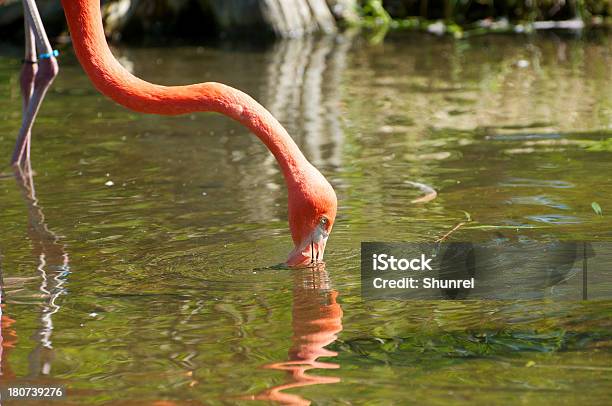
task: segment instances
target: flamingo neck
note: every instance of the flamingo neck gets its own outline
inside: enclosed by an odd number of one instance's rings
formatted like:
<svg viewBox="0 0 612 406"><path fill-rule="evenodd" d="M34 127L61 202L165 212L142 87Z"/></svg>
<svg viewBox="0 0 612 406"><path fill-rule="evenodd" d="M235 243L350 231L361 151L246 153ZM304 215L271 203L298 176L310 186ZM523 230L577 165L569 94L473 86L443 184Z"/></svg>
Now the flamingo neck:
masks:
<svg viewBox="0 0 612 406"><path fill-rule="evenodd" d="M76 55L93 84L100 92L129 109L144 113L167 115L212 111L226 115L248 127L270 150L278 162L289 187L303 182L308 167L312 167L284 128L266 109L245 93L223 84L211 82L184 86L174 86L170 87L153 84L137 78L125 69L113 56L106 41L103 27L99 0L62 0Z"/></svg>

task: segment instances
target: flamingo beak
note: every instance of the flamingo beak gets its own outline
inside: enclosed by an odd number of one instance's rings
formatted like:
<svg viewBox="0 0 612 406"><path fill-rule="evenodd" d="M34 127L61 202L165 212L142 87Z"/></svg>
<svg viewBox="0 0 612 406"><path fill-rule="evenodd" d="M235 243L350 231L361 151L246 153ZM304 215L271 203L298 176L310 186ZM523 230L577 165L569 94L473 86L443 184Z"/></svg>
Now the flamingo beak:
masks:
<svg viewBox="0 0 612 406"><path fill-rule="evenodd" d="M322 262L327 240L330 234L320 225L317 225L311 234L298 246L289 254L289 258L287 260L287 265L293 267L301 267Z"/></svg>

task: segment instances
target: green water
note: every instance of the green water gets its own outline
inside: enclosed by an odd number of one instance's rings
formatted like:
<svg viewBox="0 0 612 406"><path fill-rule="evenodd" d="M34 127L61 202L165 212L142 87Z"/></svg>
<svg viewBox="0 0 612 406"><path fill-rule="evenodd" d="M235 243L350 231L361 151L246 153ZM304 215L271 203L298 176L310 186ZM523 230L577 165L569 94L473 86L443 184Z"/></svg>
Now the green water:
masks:
<svg viewBox="0 0 612 406"><path fill-rule="evenodd" d="M329 178L339 196L339 214L326 251L326 266L313 270L292 271L271 267L284 261L290 249L284 183L274 160L257 139L231 120L212 114L160 117L131 114L94 91L68 48L61 54L61 71L42 109L34 131L33 162L36 199L12 175L0 179L0 265L3 285L1 385L32 382L68 386L67 405L148 404L165 399L181 405L270 402L328 404L606 404L612 394L612 302L414 301L363 302L360 297L359 250L360 241L432 241L464 222L449 238L469 240L508 238L612 240L612 59L609 35L589 40L552 35L545 37L490 37L459 41L412 35L372 45L362 38L328 38L280 43L265 48L231 45L161 48L120 48L112 50L137 76L166 85L215 80L243 89L262 102L288 129L309 159ZM20 123L19 50L4 45L0 49L0 156L8 161ZM440 195L428 204L410 203L420 195L409 181L430 184ZM601 205L603 216L595 214L591 202Z"/></svg>

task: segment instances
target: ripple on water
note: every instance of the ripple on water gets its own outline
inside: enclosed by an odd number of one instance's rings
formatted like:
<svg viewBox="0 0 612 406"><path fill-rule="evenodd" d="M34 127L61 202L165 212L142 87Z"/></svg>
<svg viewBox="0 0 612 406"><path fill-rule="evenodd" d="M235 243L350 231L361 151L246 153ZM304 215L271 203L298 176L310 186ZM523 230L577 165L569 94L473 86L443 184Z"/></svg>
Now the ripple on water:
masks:
<svg viewBox="0 0 612 406"><path fill-rule="evenodd" d="M571 208L567 205L562 203L555 202L553 198L545 195L537 195L535 196L520 196L512 197L506 202L509 204L529 205L544 206L564 210L568 210Z"/></svg>
<svg viewBox="0 0 612 406"><path fill-rule="evenodd" d="M565 136L557 133L544 133L540 134L536 133L530 133L524 134L519 133L515 134L497 134L484 136L486 140L497 141L517 141L538 140L557 139L562 138Z"/></svg>
<svg viewBox="0 0 612 406"><path fill-rule="evenodd" d="M547 188L562 189L573 188L576 186L574 184L566 181L558 180L533 179L531 178L508 178L507 180L499 183L499 186L506 187L511 187L542 188Z"/></svg>
<svg viewBox="0 0 612 406"><path fill-rule="evenodd" d="M564 215L554 214L545 214L543 215L537 215L527 216L528 219L533 220L539 222L550 224L578 224L583 223L581 219L577 217Z"/></svg>

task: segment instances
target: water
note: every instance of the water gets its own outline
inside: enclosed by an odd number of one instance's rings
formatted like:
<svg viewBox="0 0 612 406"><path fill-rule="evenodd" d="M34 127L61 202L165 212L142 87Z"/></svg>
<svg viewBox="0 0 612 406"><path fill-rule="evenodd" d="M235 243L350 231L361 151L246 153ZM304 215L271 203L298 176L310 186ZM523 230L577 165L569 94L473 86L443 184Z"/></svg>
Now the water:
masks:
<svg viewBox="0 0 612 406"><path fill-rule="evenodd" d="M611 302L417 301L361 302L359 286L359 245L361 241L433 241L463 222L450 238L476 240L507 238L611 240L612 134L612 60L609 35L587 40L553 35L533 38L493 36L461 41L415 35L391 38L378 46L358 37L325 38L280 43L264 48L232 44L198 47L113 49L124 65L143 78L166 85L218 80L247 91L269 108L288 129L310 160L328 177L339 195L339 214L326 253L326 268L294 271L275 268L292 248L286 222L286 197L281 173L261 143L233 121L211 114L159 117L129 113L94 91L69 49L62 52L61 72L44 105L34 131L33 156L35 199L26 184L11 176L0 179L0 263L3 281L2 334L2 383L38 382L68 385L70 404L145 404L164 399L180 404L251 404L253 399L299 404L407 404L416 404L605 403L612 393ZM0 154L8 161L20 122L19 49L3 46L0 53ZM439 197L425 204L409 203L422 193L409 182L420 182L436 188ZM598 202L605 215L597 216L590 203Z"/></svg>

